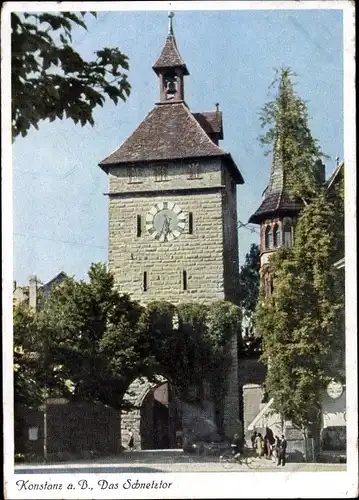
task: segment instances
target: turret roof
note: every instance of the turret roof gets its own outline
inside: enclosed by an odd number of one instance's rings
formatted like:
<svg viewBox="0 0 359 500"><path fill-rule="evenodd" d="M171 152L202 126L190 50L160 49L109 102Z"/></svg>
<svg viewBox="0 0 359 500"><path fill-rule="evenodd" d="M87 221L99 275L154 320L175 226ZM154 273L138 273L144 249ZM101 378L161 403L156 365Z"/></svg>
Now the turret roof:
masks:
<svg viewBox="0 0 359 500"><path fill-rule="evenodd" d="M275 214L297 213L303 208L304 204L301 200L294 200L290 195L290 182L284 167L281 155L280 141L277 139L274 149L273 158L271 168L269 183L263 194L263 199L261 205L251 217L248 222L257 224L261 223L263 219Z"/></svg>
<svg viewBox="0 0 359 500"><path fill-rule="evenodd" d="M183 68L183 75L189 75L189 72L184 61L179 53L174 36L167 36L166 40L165 45L157 61L153 66L154 71L157 73L162 69L176 68L177 67Z"/></svg>

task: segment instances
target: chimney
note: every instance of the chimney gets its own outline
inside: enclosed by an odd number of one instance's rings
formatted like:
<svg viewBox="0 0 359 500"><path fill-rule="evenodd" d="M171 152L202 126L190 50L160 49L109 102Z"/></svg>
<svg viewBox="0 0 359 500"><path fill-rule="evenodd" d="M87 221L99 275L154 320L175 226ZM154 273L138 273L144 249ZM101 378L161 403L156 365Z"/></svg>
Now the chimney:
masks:
<svg viewBox="0 0 359 500"><path fill-rule="evenodd" d="M30 308L35 310L36 312L37 306L37 293L38 281L36 276L31 276L29 282L29 306Z"/></svg>

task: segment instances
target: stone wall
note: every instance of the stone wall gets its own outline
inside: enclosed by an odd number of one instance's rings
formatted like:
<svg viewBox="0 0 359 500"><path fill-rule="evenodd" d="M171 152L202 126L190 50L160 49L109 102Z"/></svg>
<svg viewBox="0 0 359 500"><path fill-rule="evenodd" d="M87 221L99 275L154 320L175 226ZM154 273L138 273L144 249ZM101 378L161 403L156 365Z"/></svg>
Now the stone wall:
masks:
<svg viewBox="0 0 359 500"><path fill-rule="evenodd" d="M195 194L177 195L172 194L170 198L158 195L137 198L110 198L109 267L115 278L115 282L120 292L130 293L133 299L146 303L155 300L166 300L174 303L192 301L210 302L224 298L223 268L223 236L220 228L222 223L221 218L222 200L220 191L215 193L207 192L199 196ZM155 203L163 200L167 200L177 204L186 214L193 212L193 234L188 234L188 222L183 234L173 241L161 243L153 239L144 229L141 236L137 238L136 229L137 214L144 220L147 213ZM183 270L187 272L187 290L184 290L182 279ZM143 287L143 272L147 272L147 292Z"/></svg>
<svg viewBox="0 0 359 500"><path fill-rule="evenodd" d="M121 413L100 403L76 403L68 402L64 404L48 404L46 408L46 438L48 460L69 460L73 458L90 458L94 456L108 456L121 452ZM41 410L31 410L23 408L17 410L17 417L21 419L22 436L16 436L16 453L29 453L37 457L43 457L45 435L44 426L45 418L43 406ZM29 429L37 429L37 439L33 440L29 437L32 433Z"/></svg>
<svg viewBox="0 0 359 500"><path fill-rule="evenodd" d="M224 275L225 297L232 302L239 305L238 298L239 266L239 249L238 234L237 211L237 186L226 169L223 169L223 182L225 189L222 194L223 212L223 230L224 252Z"/></svg>
<svg viewBox="0 0 359 500"><path fill-rule="evenodd" d="M227 437L232 437L239 429L239 400L238 367L237 335L232 337L230 344L230 349L231 365L230 365L227 377L227 390L224 403L224 432Z"/></svg>
<svg viewBox="0 0 359 500"><path fill-rule="evenodd" d="M140 166L141 180L137 182L129 182L126 167L112 169L109 178L109 267L115 277L116 284L121 292L130 293L133 299L146 303L153 300L167 300L173 303L192 301L210 302L216 300L227 299L235 302L238 277L238 238L236 214L236 187L227 171L220 161L215 159L208 161L202 161L200 179L189 179L186 167L181 162L169 165L167 181L156 181L154 177L153 166ZM153 239L147 232L145 226L146 215L153 205L162 201L171 201L180 207L186 216L186 225L184 231L177 239L161 243ZM189 234L189 212L193 217L193 234ZM187 291L183 286L183 271L187 272ZM138 236L138 216L141 216L141 234ZM147 275L147 292L143 289L145 271Z"/></svg>
<svg viewBox="0 0 359 500"><path fill-rule="evenodd" d="M124 400L133 405L133 408L128 411L122 411L121 420L121 426L122 446L126 449L129 441L129 431L131 430L134 435L134 449L141 449L141 407L145 398L151 389L155 388L158 384L162 384L166 381L162 376L158 376L157 381L150 381L145 377L135 379L130 385L125 395Z"/></svg>

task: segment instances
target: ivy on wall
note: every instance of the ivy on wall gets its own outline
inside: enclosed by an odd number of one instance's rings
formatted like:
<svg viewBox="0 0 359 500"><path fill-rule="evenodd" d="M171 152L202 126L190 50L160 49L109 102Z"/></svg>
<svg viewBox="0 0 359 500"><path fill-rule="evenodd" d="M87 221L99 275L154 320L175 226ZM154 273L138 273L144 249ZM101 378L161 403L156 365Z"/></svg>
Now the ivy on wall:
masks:
<svg viewBox="0 0 359 500"><path fill-rule="evenodd" d="M146 376L150 379L159 374L164 376L181 390L184 396L188 395L188 388L195 385L202 386L204 379L213 384L216 395L220 397L223 392L225 370L230 358L228 350L229 341L235 334L240 341L241 314L239 307L223 300L209 305L194 303L182 304L177 307L167 302L152 302L145 307L118 292L114 287L113 275L109 273L104 264L93 264L89 271L89 282L77 281L69 277L59 286L53 290L41 309L28 321L24 321L24 313L20 313L19 306L14 308L14 326L18 339L30 338L36 366L31 365L31 384L37 383L41 387L46 386L50 395L80 401L99 401L115 408L122 408L123 396L131 382L137 377ZM32 407L32 387L26 387L26 381L21 377L21 399L24 404ZM24 359L22 371L30 370ZM20 397L20 388L14 397Z"/></svg>

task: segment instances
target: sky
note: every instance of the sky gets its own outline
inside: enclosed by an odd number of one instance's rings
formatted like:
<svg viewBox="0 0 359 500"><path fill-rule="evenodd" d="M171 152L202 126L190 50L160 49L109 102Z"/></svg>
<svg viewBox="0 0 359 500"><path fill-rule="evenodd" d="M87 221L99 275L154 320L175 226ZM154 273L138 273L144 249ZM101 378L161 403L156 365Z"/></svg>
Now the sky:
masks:
<svg viewBox="0 0 359 500"><path fill-rule="evenodd" d="M24 285L34 273L45 283L61 271L84 280L92 262L107 262L108 220L107 175L98 167L98 163L119 147L136 128L159 99L158 79L152 68L164 45L168 25L167 10L151 12L98 12L97 19L87 16L88 31L76 29L73 34L73 47L86 59L92 58L95 51L105 47L117 47L129 57L130 69L128 76L132 89L130 97L116 106L110 101L94 112L95 125L82 127L69 120L39 123L39 131L32 129L25 138L18 137L13 146L13 184L14 280ZM337 156L343 160L343 16L341 10L282 10L182 11L174 9L174 30L179 50L191 74L185 78L185 100L192 112L214 111L217 101L223 114L224 138L219 147L232 154L246 183L237 187L238 219L245 224L260 204L262 193L268 183L271 157L267 156L258 139L262 131L258 114L264 104L274 96L269 87L274 77L274 69L289 65L297 75L295 79L297 92L308 104L311 132L329 158L325 160L327 178L334 171ZM239 228L240 266L251 244L259 242L258 227L252 225Z"/></svg>

